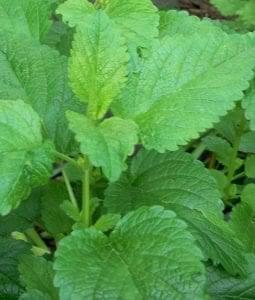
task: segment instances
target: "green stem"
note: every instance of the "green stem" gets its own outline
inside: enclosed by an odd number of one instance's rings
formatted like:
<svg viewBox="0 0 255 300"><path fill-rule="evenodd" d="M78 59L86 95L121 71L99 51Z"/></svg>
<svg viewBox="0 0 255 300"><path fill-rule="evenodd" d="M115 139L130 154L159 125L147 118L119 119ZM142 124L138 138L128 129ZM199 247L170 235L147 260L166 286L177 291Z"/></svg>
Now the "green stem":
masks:
<svg viewBox="0 0 255 300"><path fill-rule="evenodd" d="M199 159L201 155L202 155L206 148L203 144L202 142L201 145L200 143L192 153L192 155L195 159Z"/></svg>
<svg viewBox="0 0 255 300"><path fill-rule="evenodd" d="M216 157L215 153L212 153L212 157L211 157L209 165L209 169L214 169L215 167L216 161Z"/></svg>
<svg viewBox="0 0 255 300"><path fill-rule="evenodd" d="M67 175L65 170L63 169L62 168L62 172L65 183L69 196L70 200L75 207L78 208L78 204L75 196L69 179Z"/></svg>
<svg viewBox="0 0 255 300"><path fill-rule="evenodd" d="M77 161L64 154L57 151L54 151L54 153L55 157L56 157L64 161L68 162L72 164L78 168L82 168Z"/></svg>
<svg viewBox="0 0 255 300"><path fill-rule="evenodd" d="M246 176L245 173L246 172L242 172L240 173L235 176L234 176L232 181L242 178Z"/></svg>
<svg viewBox="0 0 255 300"><path fill-rule="evenodd" d="M244 129L245 129L246 121L245 117L243 116L238 130L237 133L235 141L234 141L232 154L230 158L230 162L227 176L228 184L226 188L226 193L225 200L228 200L230 196L229 195L230 190L232 182L233 181L235 177L236 165L236 159L237 159L241 141L241 139Z"/></svg>
<svg viewBox="0 0 255 300"><path fill-rule="evenodd" d="M88 163L84 171L84 173L82 185L82 204L81 219L87 228L88 227L90 226L90 184L90 167L89 163Z"/></svg>
<svg viewBox="0 0 255 300"><path fill-rule="evenodd" d="M25 231L25 233L27 236L36 246L45 250L48 252L49 252L49 250L47 246L43 240L42 240L40 236L34 228L30 228Z"/></svg>

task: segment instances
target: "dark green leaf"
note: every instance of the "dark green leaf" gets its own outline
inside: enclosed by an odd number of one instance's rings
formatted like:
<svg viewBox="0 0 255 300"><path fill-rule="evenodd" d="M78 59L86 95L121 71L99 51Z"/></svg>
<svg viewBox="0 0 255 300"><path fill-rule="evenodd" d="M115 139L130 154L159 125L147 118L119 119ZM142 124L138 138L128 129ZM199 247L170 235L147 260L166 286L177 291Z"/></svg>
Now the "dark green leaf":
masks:
<svg viewBox="0 0 255 300"><path fill-rule="evenodd" d="M128 173L123 175L119 181L110 185L106 193L106 197L105 204L109 212L118 213L125 213L143 205L161 205L176 212L179 217L184 219L189 224L189 229L197 239L198 243L206 258L210 258L216 263L220 263L232 274L238 273L245 274L244 266L246 262L244 255L244 247L237 239L227 223L223 220L223 216L221 212L222 204L216 182L207 169L203 166L201 162L194 160L192 156L181 151L159 154L153 151L141 151L133 162Z"/></svg>
<svg viewBox="0 0 255 300"><path fill-rule="evenodd" d="M62 234L70 233L72 228L73 222L65 213L61 207L65 200L69 199L69 197L65 185L60 183L52 183L48 185L41 200L41 204L42 208L41 212L42 214L42 220L47 230L52 234L56 236L59 234L64 233Z"/></svg>
<svg viewBox="0 0 255 300"><path fill-rule="evenodd" d="M19 265L20 278L23 283L28 291L34 290L38 290L44 294L49 295L51 300L59 300L58 293L58 289L53 286L53 282L54 274L52 262L48 261L42 257L38 257L31 255L26 255L21 258Z"/></svg>
<svg viewBox="0 0 255 300"><path fill-rule="evenodd" d="M190 299L190 295L196 299L204 299L204 280L203 267L200 261L202 257L199 249L195 246L193 238L186 230L186 225L175 217L175 214L160 207L142 208L125 216L117 225L109 238L101 232L92 228L74 231L71 236L63 239L60 243L54 268L56 272L55 284L60 288L60 296L61 300L76 299L83 300L108 298L112 300L117 299L129 300L134 299L184 299Z"/></svg>

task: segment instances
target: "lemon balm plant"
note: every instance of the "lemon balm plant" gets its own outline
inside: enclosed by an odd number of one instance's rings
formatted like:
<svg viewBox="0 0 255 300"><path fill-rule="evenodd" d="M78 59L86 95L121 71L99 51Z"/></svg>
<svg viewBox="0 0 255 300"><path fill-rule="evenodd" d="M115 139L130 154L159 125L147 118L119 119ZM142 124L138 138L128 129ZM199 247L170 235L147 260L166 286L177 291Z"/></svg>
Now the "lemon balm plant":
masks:
<svg viewBox="0 0 255 300"><path fill-rule="evenodd" d="M255 108L253 80L255 63L255 34L228 34L209 20L200 20L178 11L159 12L149 0L103 0L92 3L86 0L51 1L39 0L0 0L0 153L0 299L86 300L91 299L255 299L255 272L254 263L255 165L254 152Z"/></svg>

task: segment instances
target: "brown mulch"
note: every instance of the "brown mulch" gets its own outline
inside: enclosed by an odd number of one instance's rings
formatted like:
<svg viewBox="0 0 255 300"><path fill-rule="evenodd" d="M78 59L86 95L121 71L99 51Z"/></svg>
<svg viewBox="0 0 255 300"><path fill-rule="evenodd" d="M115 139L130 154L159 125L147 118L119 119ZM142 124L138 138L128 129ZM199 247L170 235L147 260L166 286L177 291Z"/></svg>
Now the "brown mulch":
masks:
<svg viewBox="0 0 255 300"><path fill-rule="evenodd" d="M188 10L191 14L196 15L200 17L207 17L213 19L223 19L224 17L206 0L180 0L179 3L181 9L183 9Z"/></svg>
<svg viewBox="0 0 255 300"><path fill-rule="evenodd" d="M209 2L208 0L154 0L154 3L161 9L177 8L179 9L186 10L190 12L190 14L196 15L200 17L206 17L214 19L222 19L223 17Z"/></svg>

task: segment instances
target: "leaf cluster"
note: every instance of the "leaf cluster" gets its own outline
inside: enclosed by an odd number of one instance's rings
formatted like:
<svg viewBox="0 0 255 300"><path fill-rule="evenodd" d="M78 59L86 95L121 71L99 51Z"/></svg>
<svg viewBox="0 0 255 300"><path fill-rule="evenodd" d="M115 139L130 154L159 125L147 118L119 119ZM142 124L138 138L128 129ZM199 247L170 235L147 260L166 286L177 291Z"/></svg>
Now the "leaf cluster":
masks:
<svg viewBox="0 0 255 300"><path fill-rule="evenodd" d="M255 1L212 1L226 15L236 15L247 27L241 32L226 24L198 18L176 10L160 11L148 0L99 0L92 2L85 0L0 0L0 233L0 299L45 300L121 299L125 300L160 299L174 300L239 299L255 299L255 77L255 35L251 30L255 22L252 6Z"/></svg>

